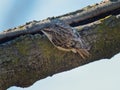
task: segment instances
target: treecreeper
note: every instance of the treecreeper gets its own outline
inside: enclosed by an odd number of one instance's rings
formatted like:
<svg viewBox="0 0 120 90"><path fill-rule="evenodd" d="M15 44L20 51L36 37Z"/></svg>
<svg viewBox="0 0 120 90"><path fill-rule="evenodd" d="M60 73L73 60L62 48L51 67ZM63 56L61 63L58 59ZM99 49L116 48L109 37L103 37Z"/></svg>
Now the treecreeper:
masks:
<svg viewBox="0 0 120 90"><path fill-rule="evenodd" d="M54 46L60 50L65 51L72 51L73 53L77 53L84 59L88 58L90 55L89 51L88 50L90 49L88 45L87 46L84 40L83 40L81 36L74 27L72 27L61 20L57 19L47 19L50 20L51 23L41 30L47 37Z"/></svg>

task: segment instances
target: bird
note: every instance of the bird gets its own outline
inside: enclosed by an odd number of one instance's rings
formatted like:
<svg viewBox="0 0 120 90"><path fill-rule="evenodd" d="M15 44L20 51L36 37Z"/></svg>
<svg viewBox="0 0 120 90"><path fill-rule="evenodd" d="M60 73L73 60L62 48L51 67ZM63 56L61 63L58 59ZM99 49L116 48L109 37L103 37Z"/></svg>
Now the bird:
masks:
<svg viewBox="0 0 120 90"><path fill-rule="evenodd" d="M41 30L47 37L54 46L58 49L64 51L68 51L68 52L72 51L73 53L77 53L82 57L80 58L85 59L90 56L90 53L88 51L88 47L85 42L81 37L80 35L75 28L74 28L62 21L57 19L53 20L50 19L50 24L46 26L46 27Z"/></svg>

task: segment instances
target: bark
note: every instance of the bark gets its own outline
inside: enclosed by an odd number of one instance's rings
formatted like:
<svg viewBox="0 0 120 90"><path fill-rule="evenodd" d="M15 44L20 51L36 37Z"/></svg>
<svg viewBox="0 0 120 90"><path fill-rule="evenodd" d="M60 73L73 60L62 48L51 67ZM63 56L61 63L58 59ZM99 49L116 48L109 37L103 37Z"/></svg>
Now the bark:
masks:
<svg viewBox="0 0 120 90"><path fill-rule="evenodd" d="M27 25L20 26L16 28L5 31L0 34L0 90L5 90L11 86L14 86L27 87L31 85L36 81L55 74L58 73L72 69L79 66L87 64L94 61L97 61L104 58L110 58L114 55L120 52L120 17L119 13L120 9L120 2L119 0L115 2L102 2L101 4L97 4L97 8L99 6L104 7L105 11L100 11L99 14L93 15L92 14L89 18L85 16L80 16L75 19L74 16L76 17L76 16L79 11L80 15L82 14L81 10L65 15L48 19L41 21L33 21L26 24ZM66 22L70 21L67 23L75 28L76 28L86 43L90 45L90 57L84 60L77 54L71 52L67 52L61 51L55 48L50 42L46 36L41 33L41 29L46 27L48 24L52 23L51 20L57 18ZM95 6L93 5L85 11L88 15L88 11L91 13L95 13L93 9L91 10L92 6L93 7L97 10L96 5ZM97 16L100 17L90 22L89 21L90 18L93 19ZM116 5L114 9L110 6L114 4L115 5ZM68 19L68 17L66 21L66 17L72 16L70 15L74 15ZM80 18L82 17L84 18L80 23ZM85 24L82 23L84 20Z"/></svg>

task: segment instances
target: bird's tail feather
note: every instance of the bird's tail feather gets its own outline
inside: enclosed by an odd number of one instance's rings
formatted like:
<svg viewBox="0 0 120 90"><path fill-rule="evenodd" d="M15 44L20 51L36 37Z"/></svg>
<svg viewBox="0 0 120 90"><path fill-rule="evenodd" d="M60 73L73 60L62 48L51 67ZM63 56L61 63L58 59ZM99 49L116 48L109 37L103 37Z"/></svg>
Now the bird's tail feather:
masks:
<svg viewBox="0 0 120 90"><path fill-rule="evenodd" d="M78 49L77 51L83 59L85 59L89 57L90 55L91 54L87 51L89 50L83 49Z"/></svg>

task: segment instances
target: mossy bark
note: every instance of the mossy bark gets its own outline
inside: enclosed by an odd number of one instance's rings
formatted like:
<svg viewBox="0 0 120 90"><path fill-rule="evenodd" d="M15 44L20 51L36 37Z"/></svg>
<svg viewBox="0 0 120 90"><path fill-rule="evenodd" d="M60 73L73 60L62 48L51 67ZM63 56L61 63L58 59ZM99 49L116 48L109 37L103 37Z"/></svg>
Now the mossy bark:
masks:
<svg viewBox="0 0 120 90"><path fill-rule="evenodd" d="M35 34L33 35L29 34L18 37L4 44L0 44L0 90L4 90L11 86L15 86L26 87L31 85L36 81L60 72L66 71L85 64L102 59L103 58L110 58L114 55L120 52L120 18L116 18L115 16L110 16L109 18L100 20L101 22L100 24L96 24L86 29L87 28L77 28L83 39L91 46L90 53L90 57L85 60L84 60L77 54L71 52L67 52L61 51L55 48L50 42L47 38L46 36L39 34Z"/></svg>

